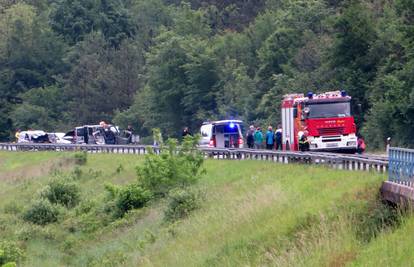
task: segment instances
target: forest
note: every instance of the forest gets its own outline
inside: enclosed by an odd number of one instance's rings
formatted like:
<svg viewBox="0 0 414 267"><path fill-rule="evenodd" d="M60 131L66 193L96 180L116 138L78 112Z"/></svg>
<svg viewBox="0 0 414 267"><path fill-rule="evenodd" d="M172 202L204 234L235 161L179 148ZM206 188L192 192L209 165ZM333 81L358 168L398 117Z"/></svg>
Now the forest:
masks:
<svg viewBox="0 0 414 267"><path fill-rule="evenodd" d="M12 140L16 128L36 128L51 131L66 131L77 125L95 124L102 120L124 126L131 123L139 135L148 136L153 128L160 128L164 135L174 137L180 135L182 127L189 126L192 131L197 131L202 122L209 119L237 118L258 125L275 125L280 122L280 105L283 94L294 92L345 90L354 98L352 104L358 128L371 148L382 148L387 137L392 137L393 145L414 147L414 133L414 1L410 0L144 0L0 0L0 141Z"/></svg>

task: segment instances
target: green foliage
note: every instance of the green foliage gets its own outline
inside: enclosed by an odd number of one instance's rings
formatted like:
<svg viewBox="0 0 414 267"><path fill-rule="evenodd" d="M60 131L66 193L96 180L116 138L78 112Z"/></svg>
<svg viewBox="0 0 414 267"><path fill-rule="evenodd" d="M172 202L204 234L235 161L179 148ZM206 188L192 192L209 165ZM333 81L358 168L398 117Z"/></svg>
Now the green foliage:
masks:
<svg viewBox="0 0 414 267"><path fill-rule="evenodd" d="M187 136L184 140L181 146L177 146L177 141L173 139L169 139L166 144L162 149L160 155L156 154L151 151L145 157L143 165L137 167L138 180L141 185L152 192L157 196L166 196L171 189L178 187L184 187L195 183L203 172L202 164L204 160L202 154L196 149L198 142L198 136L195 137Z"/></svg>
<svg viewBox="0 0 414 267"><path fill-rule="evenodd" d="M187 189L173 189L169 194L170 199L167 208L164 213L166 221L173 222L182 219L186 218L192 211L200 207L200 198L198 192L191 191Z"/></svg>
<svg viewBox="0 0 414 267"><path fill-rule="evenodd" d="M75 160L75 164L80 165L84 165L88 162L87 161L88 156L86 151L82 151L84 152L78 152L73 155L73 157Z"/></svg>
<svg viewBox="0 0 414 267"><path fill-rule="evenodd" d="M139 136L151 138L153 128L159 128L166 137L179 138L182 127L189 126L193 133L197 131L202 121L212 119L241 118L247 123L278 123L280 119L280 101L284 93L345 89L353 98L352 104L358 127L365 136L369 147L381 148L388 136L392 136L395 145L414 146L413 135L413 67L414 41L413 4L408 0L385 1L263 0L226 1L208 0L146 0L126 1L116 0L94 1L18 1L0 0L0 141L10 141L16 128L39 128L49 131L66 131L74 126L106 120L125 126L131 123ZM11 97L22 97L23 104L12 103ZM384 121L391 122L390 127L384 127Z"/></svg>
<svg viewBox="0 0 414 267"><path fill-rule="evenodd" d="M130 210L134 209L141 208L152 198L152 193L138 185L132 184L121 189L118 193L116 197L116 206L119 211L123 214Z"/></svg>
<svg viewBox="0 0 414 267"><path fill-rule="evenodd" d="M51 204L49 201L45 200L37 200L37 201L30 205L27 210L23 213L23 218L25 221L40 225L45 225L51 223L57 222L58 220L59 210L56 206Z"/></svg>
<svg viewBox="0 0 414 267"><path fill-rule="evenodd" d="M105 188L108 194L108 199L110 200L106 207L109 212L113 212L116 217L122 217L127 212L133 209L143 208L147 203L149 201L152 199L153 195L150 191L145 189L141 186L137 184L133 183L123 187L110 184L105 184Z"/></svg>
<svg viewBox="0 0 414 267"><path fill-rule="evenodd" d="M72 208L76 206L80 201L80 188L76 184L65 181L61 179L55 179L48 184L41 194L42 197L48 200L53 204L59 204L64 206L68 208Z"/></svg>
<svg viewBox="0 0 414 267"><path fill-rule="evenodd" d="M16 243L11 242L7 241L0 241L0 266L3 267L12 267L17 265L15 264L21 261L24 255L23 251L18 247Z"/></svg>

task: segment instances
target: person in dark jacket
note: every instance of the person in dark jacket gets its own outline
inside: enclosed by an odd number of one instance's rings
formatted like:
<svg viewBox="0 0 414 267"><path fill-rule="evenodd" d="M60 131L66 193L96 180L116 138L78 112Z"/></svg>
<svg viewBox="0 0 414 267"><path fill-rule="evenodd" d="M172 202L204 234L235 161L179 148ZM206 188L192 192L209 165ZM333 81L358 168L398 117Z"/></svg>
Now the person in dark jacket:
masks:
<svg viewBox="0 0 414 267"><path fill-rule="evenodd" d="M106 144L116 144L116 138L115 134L110 128L108 124L104 123L103 126L103 132L105 143Z"/></svg>
<svg viewBox="0 0 414 267"><path fill-rule="evenodd" d="M183 130L182 136L183 138L187 136L192 136L191 132L190 132L188 127L185 127Z"/></svg>
<svg viewBox="0 0 414 267"><path fill-rule="evenodd" d="M303 152L305 151L309 151L310 146L309 143L308 136L308 132L306 131L304 131L299 140L299 150Z"/></svg>
<svg viewBox="0 0 414 267"><path fill-rule="evenodd" d="M127 127L128 128L124 131L125 133L125 135L128 140L127 143L132 143L132 138L134 131L134 130L132 126L132 125L129 124Z"/></svg>
<svg viewBox="0 0 414 267"><path fill-rule="evenodd" d="M254 136L255 130L253 125L251 125L248 130L246 135L246 139L248 147L249 148L254 148Z"/></svg>
<svg viewBox="0 0 414 267"><path fill-rule="evenodd" d="M278 150L282 150L282 130L281 125L278 125L278 129L275 132L275 149Z"/></svg>

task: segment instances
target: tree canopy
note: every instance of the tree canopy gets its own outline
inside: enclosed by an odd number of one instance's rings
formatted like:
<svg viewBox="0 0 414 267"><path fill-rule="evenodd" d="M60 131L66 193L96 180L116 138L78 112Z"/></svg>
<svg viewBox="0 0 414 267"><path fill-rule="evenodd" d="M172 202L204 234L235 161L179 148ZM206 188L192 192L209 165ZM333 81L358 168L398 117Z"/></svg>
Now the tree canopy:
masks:
<svg viewBox="0 0 414 267"><path fill-rule="evenodd" d="M395 145L414 146L414 98L414 4L408 0L373 1L351 0L336 1L328 0L189 0L60 0L16 1L0 0L0 141L9 141L15 128L41 128L45 130L66 130L76 125L106 120L125 126L131 123L140 135L151 135L151 128L160 128L165 136L179 136L181 127L188 126L195 132L204 119L240 118L249 123L277 125L280 121L280 104L283 94L294 92L345 90L353 97L353 107L359 129L372 147L382 147L388 135L392 137ZM9 101L12 96L24 100L21 104Z"/></svg>

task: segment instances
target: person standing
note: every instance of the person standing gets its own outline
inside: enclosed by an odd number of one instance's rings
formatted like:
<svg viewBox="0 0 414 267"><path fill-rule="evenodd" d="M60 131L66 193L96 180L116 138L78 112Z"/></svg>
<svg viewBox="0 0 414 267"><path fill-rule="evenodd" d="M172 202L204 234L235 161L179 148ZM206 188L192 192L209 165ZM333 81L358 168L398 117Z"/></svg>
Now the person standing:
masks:
<svg viewBox="0 0 414 267"><path fill-rule="evenodd" d="M183 130L182 136L183 138L187 136L192 136L191 132L190 132L188 127L185 127Z"/></svg>
<svg viewBox="0 0 414 267"><path fill-rule="evenodd" d="M248 148L252 149L253 147L254 149L254 133L255 135L254 127L252 124L249 128L249 130L247 132L246 137Z"/></svg>
<svg viewBox="0 0 414 267"><path fill-rule="evenodd" d="M263 138L263 134L260 127L257 127L257 130L255 131L254 138L255 149L262 149Z"/></svg>
<svg viewBox="0 0 414 267"><path fill-rule="evenodd" d="M304 131L300 137L299 140L299 150L303 152L308 151L309 151L310 146L309 143L308 136L308 132L306 131Z"/></svg>
<svg viewBox="0 0 414 267"><path fill-rule="evenodd" d="M362 135L359 135L357 141L357 153L359 154L363 154L365 152L366 146L364 139Z"/></svg>
<svg viewBox="0 0 414 267"><path fill-rule="evenodd" d="M16 129L16 131L15 135L16 141L14 142L18 143L19 142L20 134L21 130L20 129Z"/></svg>
<svg viewBox="0 0 414 267"><path fill-rule="evenodd" d="M132 143L132 139L134 131L133 127L131 126L133 125L128 124L127 129L125 131L125 135L127 139L128 137L128 143Z"/></svg>
<svg viewBox="0 0 414 267"><path fill-rule="evenodd" d="M271 150L273 149L274 141L274 134L272 128L272 126L268 126L268 130L266 134L266 149Z"/></svg>
<svg viewBox="0 0 414 267"><path fill-rule="evenodd" d="M278 150L282 150L282 129L280 124L279 123L278 128L275 133L275 149Z"/></svg>
<svg viewBox="0 0 414 267"><path fill-rule="evenodd" d="M116 137L113 131L109 125L104 122L102 125L103 125L104 136L105 144L116 144Z"/></svg>

